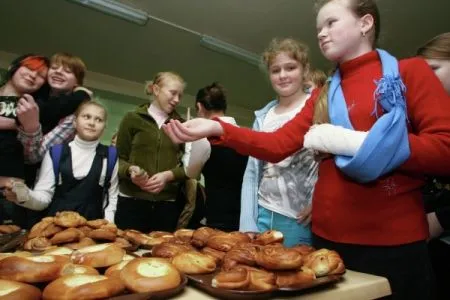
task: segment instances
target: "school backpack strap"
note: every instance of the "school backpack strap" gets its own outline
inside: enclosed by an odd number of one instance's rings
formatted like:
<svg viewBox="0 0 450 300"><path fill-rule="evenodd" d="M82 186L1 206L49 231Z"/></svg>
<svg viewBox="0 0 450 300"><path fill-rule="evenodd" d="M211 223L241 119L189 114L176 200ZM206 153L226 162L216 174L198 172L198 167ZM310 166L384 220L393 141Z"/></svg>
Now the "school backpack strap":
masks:
<svg viewBox="0 0 450 300"><path fill-rule="evenodd" d="M102 145L100 143L99 148L100 146L99 153L105 157L106 155L107 163L107 170L106 168L105 178L103 186L102 199L106 200L103 208L106 209L106 208L109 204L109 190L113 171L118 158L117 149L116 147L112 146L106 147L108 146Z"/></svg>
<svg viewBox="0 0 450 300"><path fill-rule="evenodd" d="M55 182L56 186L58 184L60 159L61 159L64 144L56 144L51 147L49 151L50 151L50 156L52 161L55 178Z"/></svg>

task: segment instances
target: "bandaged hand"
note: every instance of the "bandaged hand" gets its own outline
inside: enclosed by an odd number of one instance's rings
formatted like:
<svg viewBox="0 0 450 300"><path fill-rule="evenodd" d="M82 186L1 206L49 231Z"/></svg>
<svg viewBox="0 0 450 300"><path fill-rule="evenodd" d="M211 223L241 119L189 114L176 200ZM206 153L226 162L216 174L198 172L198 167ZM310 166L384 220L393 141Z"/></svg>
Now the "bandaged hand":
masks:
<svg viewBox="0 0 450 300"><path fill-rule="evenodd" d="M336 155L353 156L355 155L363 143L368 134L367 132L353 130L330 124L322 124L318 125L313 125L306 134L304 138L304 147L313 150L324 153L328 153Z"/></svg>

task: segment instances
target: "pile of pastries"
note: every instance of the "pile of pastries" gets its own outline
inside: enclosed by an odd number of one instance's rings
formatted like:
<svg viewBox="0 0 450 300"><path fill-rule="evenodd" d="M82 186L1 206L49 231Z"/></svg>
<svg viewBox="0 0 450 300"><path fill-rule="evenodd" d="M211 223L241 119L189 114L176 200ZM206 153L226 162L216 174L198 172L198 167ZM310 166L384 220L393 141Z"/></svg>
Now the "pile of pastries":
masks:
<svg viewBox="0 0 450 300"><path fill-rule="evenodd" d="M31 251L44 251L58 246L62 246L76 250L83 247L93 245L97 243L112 242L123 248L131 247L132 245L129 241L121 237L123 231L119 230L115 224L111 223L104 219L91 220L87 220L76 212L70 211L57 212L56 217L46 217L32 227L23 246L24 250Z"/></svg>
<svg viewBox="0 0 450 300"><path fill-rule="evenodd" d="M303 245L287 248L282 245L283 233L273 230L252 236L241 232L235 232L227 233L207 227L203 227L196 230L181 229L175 232L172 239L153 246L151 256L169 259L178 270L188 275L215 273L212 283L213 287L229 289L267 291L279 288L296 287L312 282L318 277L334 274L341 274L345 272L345 267L343 261L337 252L326 249L315 250L312 246ZM170 233L159 233L168 235Z"/></svg>

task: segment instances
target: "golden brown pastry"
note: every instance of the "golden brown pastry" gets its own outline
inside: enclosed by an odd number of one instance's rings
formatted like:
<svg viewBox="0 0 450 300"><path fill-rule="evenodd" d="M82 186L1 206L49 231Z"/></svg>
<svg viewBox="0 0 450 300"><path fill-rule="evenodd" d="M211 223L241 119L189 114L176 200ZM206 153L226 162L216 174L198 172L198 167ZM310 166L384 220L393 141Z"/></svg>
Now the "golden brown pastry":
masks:
<svg viewBox="0 0 450 300"><path fill-rule="evenodd" d="M237 231L234 231L227 234L232 237L238 241L238 243L250 243L251 241L251 239L249 235L245 233Z"/></svg>
<svg viewBox="0 0 450 300"><path fill-rule="evenodd" d="M308 245L297 245L291 248L291 249L295 250L301 254L301 255L305 257L307 255L317 250L313 247Z"/></svg>
<svg viewBox="0 0 450 300"><path fill-rule="evenodd" d="M207 242L210 237L211 236L218 233L215 229L207 227L201 227L194 231L191 242L193 245L200 248L205 246Z"/></svg>
<svg viewBox="0 0 450 300"><path fill-rule="evenodd" d="M1 260L7 257L14 256L25 257L32 256L32 253L27 251L15 251L17 252L0 253L0 260Z"/></svg>
<svg viewBox="0 0 450 300"><path fill-rule="evenodd" d="M229 251L240 242L240 241L239 237L231 235L232 234L226 233L219 233L221 234L216 234L211 236L208 240L206 244L208 247L221 251L227 252Z"/></svg>
<svg viewBox="0 0 450 300"><path fill-rule="evenodd" d="M3 234L8 234L20 231L22 229L19 226L15 225L0 225L0 235Z"/></svg>
<svg viewBox="0 0 450 300"><path fill-rule="evenodd" d="M246 290L250 283L250 274L248 270L244 268L235 268L233 269L219 272L212 280L211 285L216 288L228 289L235 290L239 289L240 290Z"/></svg>
<svg viewBox="0 0 450 300"><path fill-rule="evenodd" d="M70 275L82 274L91 275L99 275L99 273L95 268L88 266L72 264L73 263L68 263L63 266L60 272L60 277Z"/></svg>
<svg viewBox="0 0 450 300"><path fill-rule="evenodd" d="M44 251L43 255L55 255L70 256L73 251L74 250L67 247L58 247L56 248L52 248L48 250Z"/></svg>
<svg viewBox="0 0 450 300"><path fill-rule="evenodd" d="M138 245L142 245L146 243L150 238L150 237L139 231L131 229L124 231L124 238L128 240L132 243Z"/></svg>
<svg viewBox="0 0 450 300"><path fill-rule="evenodd" d="M119 263L109 267L105 272L105 276L110 277L115 277L120 278L120 274L122 270L131 260L123 260L123 261Z"/></svg>
<svg viewBox="0 0 450 300"><path fill-rule="evenodd" d="M308 268L303 266L300 270L294 271L277 272L277 276L276 283L278 287L282 288L300 286L303 284L310 283L316 279L315 272Z"/></svg>
<svg viewBox="0 0 450 300"><path fill-rule="evenodd" d="M260 291L269 291L274 290L277 288L276 281L277 276L273 273L265 270L249 267L246 269L249 271L250 275L250 283L248 287L248 290Z"/></svg>
<svg viewBox="0 0 450 300"><path fill-rule="evenodd" d="M108 224L109 223L108 220L104 219L96 219L94 220L90 220L86 222L86 225L93 228L94 229L98 229L104 225Z"/></svg>
<svg viewBox="0 0 450 300"><path fill-rule="evenodd" d="M41 236L42 232L51 224L53 224L53 217L48 217L41 220L41 221L37 223L31 228L27 238L30 239Z"/></svg>
<svg viewBox="0 0 450 300"><path fill-rule="evenodd" d="M128 248L133 247L133 244L132 244L127 240L123 238L119 237L118 236L114 242L116 245L120 247L125 249Z"/></svg>
<svg viewBox="0 0 450 300"><path fill-rule="evenodd" d="M35 286L19 282L7 280L0 280L0 300L41 300L41 291Z"/></svg>
<svg viewBox="0 0 450 300"><path fill-rule="evenodd" d="M162 244L156 245L152 248L152 256L155 257L168 258L172 258L179 254L187 251L191 251L196 250L189 244L174 243L168 242L163 242Z"/></svg>
<svg viewBox="0 0 450 300"><path fill-rule="evenodd" d="M232 260L238 262L236 263L252 266L256 264L256 254L259 247L260 246L256 245L250 243L247 243L243 244L239 244L234 247L226 254L224 259L227 260Z"/></svg>
<svg viewBox="0 0 450 300"><path fill-rule="evenodd" d="M95 240L110 241L115 241L116 239L116 233L113 232L109 230L103 229L95 229L88 233L88 237Z"/></svg>
<svg viewBox="0 0 450 300"><path fill-rule="evenodd" d="M103 225L99 228L101 229L109 231L117 235L118 229L116 225L112 223L108 223L108 224Z"/></svg>
<svg viewBox="0 0 450 300"><path fill-rule="evenodd" d="M200 251L203 253L210 256L215 259L216 264L219 265L223 262L226 252L220 251L209 247L205 247Z"/></svg>
<svg viewBox="0 0 450 300"><path fill-rule="evenodd" d="M63 211L61 212L57 212L55 217L54 218L54 223L59 226L64 227L76 227L81 226L86 224L87 220L78 213L73 211Z"/></svg>
<svg viewBox="0 0 450 300"><path fill-rule="evenodd" d="M179 239L185 241L190 242L193 236L194 232L194 230L190 229L180 229L174 232L174 236Z"/></svg>
<svg viewBox="0 0 450 300"><path fill-rule="evenodd" d="M336 251L325 249L320 249L309 254L305 259L304 265L314 271L317 277L334 274L340 274L345 272L345 266L342 259Z"/></svg>
<svg viewBox="0 0 450 300"><path fill-rule="evenodd" d="M50 238L57 233L58 233L64 230L65 228L59 226L53 223L51 223L41 232L40 236L41 236L45 237Z"/></svg>
<svg viewBox="0 0 450 300"><path fill-rule="evenodd" d="M95 241L88 237L83 237L79 242L71 243L64 244L63 246L74 250L77 250L84 247L91 246L96 244Z"/></svg>
<svg viewBox="0 0 450 300"><path fill-rule="evenodd" d="M174 288L180 285L181 281L181 276L178 270L169 262L165 259L161 258L137 258L125 265L120 273L120 277L129 291L141 293L144 292L161 291Z"/></svg>
<svg viewBox="0 0 450 300"><path fill-rule="evenodd" d="M153 238L157 238L169 235L173 235L172 234L171 232L161 231L153 231L149 233L148 236Z"/></svg>
<svg viewBox="0 0 450 300"><path fill-rule="evenodd" d="M81 240L84 236L84 234L79 230L75 228L68 228L63 231L56 233L50 240L51 243L55 245L66 243L77 242Z"/></svg>
<svg viewBox="0 0 450 300"><path fill-rule="evenodd" d="M76 228L81 231L85 236L89 236L88 235L93 229L93 228L86 225L81 226Z"/></svg>
<svg viewBox="0 0 450 300"><path fill-rule="evenodd" d="M102 299L111 297L119 294L123 292L125 288L120 279L112 277L109 278L102 275L92 275L79 274L75 275L70 275L59 278L46 286L43 292L43 300L67 300L90 299Z"/></svg>
<svg viewBox="0 0 450 300"><path fill-rule="evenodd" d="M188 274L205 274L213 272L216 268L216 264L215 259L208 255L195 251L187 251L189 252L184 252L177 255L172 259L172 264L181 272Z"/></svg>
<svg viewBox="0 0 450 300"><path fill-rule="evenodd" d="M34 256L24 257L12 256L0 260L0 279L12 280L17 281L31 283L45 282L53 280L57 278L61 269L70 260L66 257L62 256L42 255L44 256Z"/></svg>
<svg viewBox="0 0 450 300"><path fill-rule="evenodd" d="M172 235L162 235L164 236L156 237L150 237L147 239L145 241L142 245L143 249L144 248L152 249L155 246L161 244L165 242L171 241L175 237Z"/></svg>
<svg viewBox="0 0 450 300"><path fill-rule="evenodd" d="M276 243L282 243L284 239L282 232L274 230L269 230L257 235L254 241L255 244L266 245Z"/></svg>
<svg viewBox="0 0 450 300"><path fill-rule="evenodd" d="M301 267L303 262L302 255L298 252L292 249L278 246L273 246L270 245L259 248L256 254L256 261L258 265L263 267L269 270L290 270L297 269Z"/></svg>
<svg viewBox="0 0 450 300"><path fill-rule="evenodd" d="M38 251L43 251L49 249L53 247L51 243L47 238L43 237L36 237L26 241L24 244L24 250L33 251L31 250Z"/></svg>
<svg viewBox="0 0 450 300"><path fill-rule="evenodd" d="M125 250L111 243L105 243L81 248L73 252L71 256L72 263L83 265L87 265L95 268L102 267L108 267L115 264L121 262L125 254Z"/></svg>

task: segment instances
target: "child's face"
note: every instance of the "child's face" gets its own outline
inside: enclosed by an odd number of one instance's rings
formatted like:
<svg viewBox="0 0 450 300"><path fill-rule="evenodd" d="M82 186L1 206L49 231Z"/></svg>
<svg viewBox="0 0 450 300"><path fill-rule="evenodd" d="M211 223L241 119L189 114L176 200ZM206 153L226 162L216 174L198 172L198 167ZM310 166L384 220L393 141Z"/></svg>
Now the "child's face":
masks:
<svg viewBox="0 0 450 300"><path fill-rule="evenodd" d="M47 68L40 70L32 70L25 66L21 66L14 74L11 79L13 85L19 94L30 94L35 92L41 88L45 82L47 74Z"/></svg>
<svg viewBox="0 0 450 300"><path fill-rule="evenodd" d="M98 140L101 136L105 128L106 123L105 116L105 112L103 108L93 105L88 104L82 108L74 122L75 127L77 135L83 140L87 141L91 141Z"/></svg>
<svg viewBox="0 0 450 300"><path fill-rule="evenodd" d="M358 51L360 49L362 42L362 34L360 17L359 19L348 6L348 1L340 0L336 0L326 3L319 11L317 17L317 26L319 46L324 56L329 60L335 62L343 62L353 58L359 56Z"/></svg>
<svg viewBox="0 0 450 300"><path fill-rule="evenodd" d="M278 95L283 97L287 97L295 94L298 90L302 88L303 84L303 69L300 63L296 60L292 58L285 52L281 52L274 58L269 67L270 79L273 88Z"/></svg>
<svg viewBox="0 0 450 300"><path fill-rule="evenodd" d="M184 87L182 83L176 80L170 78L166 78L166 79L156 86L155 86L154 90L155 100L160 108L162 110L168 114L172 113L176 107L181 101L183 94Z"/></svg>
<svg viewBox="0 0 450 300"><path fill-rule="evenodd" d="M48 74L48 82L50 86L53 91L62 92L68 92L73 90L77 85L77 80L74 74L71 69L64 65L58 64L53 63L50 67Z"/></svg>
<svg viewBox="0 0 450 300"><path fill-rule="evenodd" d="M444 59L426 59L427 62L433 70L436 75L442 83L444 87L448 94L449 96L450 94L450 60Z"/></svg>

